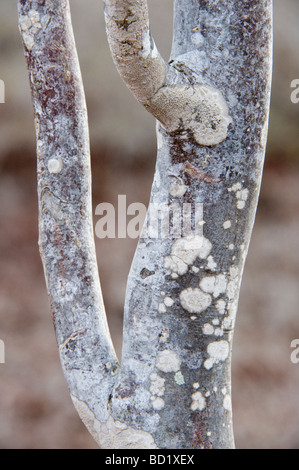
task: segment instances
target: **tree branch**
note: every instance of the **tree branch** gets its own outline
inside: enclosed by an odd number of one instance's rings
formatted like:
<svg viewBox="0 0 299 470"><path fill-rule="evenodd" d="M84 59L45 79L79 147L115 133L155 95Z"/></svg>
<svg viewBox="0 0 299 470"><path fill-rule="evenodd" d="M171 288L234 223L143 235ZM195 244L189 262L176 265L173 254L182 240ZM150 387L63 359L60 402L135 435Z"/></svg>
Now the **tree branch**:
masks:
<svg viewBox="0 0 299 470"><path fill-rule="evenodd" d="M158 448L234 448L231 400L231 359L233 335L242 275L256 210L265 152L269 107L272 61L272 0L219 0L175 0L174 37L171 60L167 69L166 82L151 99L151 110L161 122L157 126L157 160L147 219L149 226L139 241L128 279L125 307L121 372L111 402L113 415L135 427L151 431ZM170 213L169 221L156 214L152 219L153 208ZM190 210L193 222L192 229L186 229L184 216ZM169 235L161 232L162 226L169 227ZM196 212L197 207L203 208L200 217ZM179 237L175 223L179 219Z"/></svg>
<svg viewBox="0 0 299 470"><path fill-rule="evenodd" d="M108 38L113 58L120 74L129 88L135 96L143 105L148 106L152 98L159 89L164 85L166 77L166 66L163 59L159 53L151 35L149 26L148 9L146 0L104 0L104 11Z"/></svg>
<svg viewBox="0 0 299 470"><path fill-rule="evenodd" d="M188 129L193 135L194 140L202 145L216 145L225 139L227 135L227 128L231 121L226 103L219 91L211 86L205 86L176 83L173 76L174 69L167 67L158 51L150 32L147 2L146 0L104 0L104 6L107 34L112 55L120 75L140 103L154 116L159 120L167 131L173 133Z"/></svg>
<svg viewBox="0 0 299 470"><path fill-rule="evenodd" d="M108 420L109 415L108 404L113 385L117 376L119 367L108 329L101 292L93 236L89 142L86 106L81 77L71 23L68 0L53 0L45 2L38 0L27 1L19 0L19 28L23 39L30 79L34 111L38 162L37 166L39 211L39 244L51 306L61 362L71 395L83 420L99 443L99 435L95 428Z"/></svg>

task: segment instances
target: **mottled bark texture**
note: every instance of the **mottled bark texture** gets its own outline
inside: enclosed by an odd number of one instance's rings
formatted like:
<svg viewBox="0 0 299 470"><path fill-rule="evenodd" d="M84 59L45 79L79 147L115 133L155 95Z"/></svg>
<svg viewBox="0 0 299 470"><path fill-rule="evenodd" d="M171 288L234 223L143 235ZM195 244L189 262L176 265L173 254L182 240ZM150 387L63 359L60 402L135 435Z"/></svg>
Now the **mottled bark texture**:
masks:
<svg viewBox="0 0 299 470"><path fill-rule="evenodd" d="M109 419L108 404L119 368L108 330L99 281L93 234L91 195L91 180L87 113L81 77L71 25L68 0L53 0L49 1L35 0L29 1L19 0L19 27L23 40L29 72L35 119L37 150L38 197L39 205L39 243L62 366L75 406L83 402L94 419L104 423ZM92 420L86 423L93 433Z"/></svg>
<svg viewBox="0 0 299 470"><path fill-rule="evenodd" d="M231 351L235 318L242 274L257 205L266 143L272 62L272 2L268 0L175 0L173 47L169 62L162 71L161 60L149 32L146 1L104 0L108 37L115 62L124 80L132 91L129 71L134 77L136 69L141 83L142 98L133 90L137 98L159 121L157 128L158 152L150 204L163 206L191 204L194 212L197 204L203 204L203 216L191 234L185 234L179 239L168 237L153 238L145 235L139 242L128 281L125 309L122 366L112 401L113 415L131 426L148 431L154 437L156 445L161 448L230 448L234 446L231 404ZM147 69L154 69L157 60L160 67L155 83L163 82L155 94L146 91ZM131 21L123 26L126 17Z"/></svg>
<svg viewBox="0 0 299 470"><path fill-rule="evenodd" d="M122 77L136 97L157 119L158 155L149 209L159 207L170 212L169 225L170 233L154 233L159 224L149 216L135 254L128 281L124 317L124 334L121 369L117 362L108 331L101 296L94 251L90 197L89 151L85 103L66 0L30 1L19 0L20 26L29 68L35 114L37 138L40 224L40 244L62 363L74 403L81 417L102 448L234 448L231 401L231 357L233 333L241 280L258 201L266 143L272 62L272 0L175 0L173 47L168 64L161 57L150 34L146 1L104 0L107 31L113 57ZM175 229L175 210L192 216L192 228L183 226L179 238ZM198 218L198 207L203 209Z"/></svg>

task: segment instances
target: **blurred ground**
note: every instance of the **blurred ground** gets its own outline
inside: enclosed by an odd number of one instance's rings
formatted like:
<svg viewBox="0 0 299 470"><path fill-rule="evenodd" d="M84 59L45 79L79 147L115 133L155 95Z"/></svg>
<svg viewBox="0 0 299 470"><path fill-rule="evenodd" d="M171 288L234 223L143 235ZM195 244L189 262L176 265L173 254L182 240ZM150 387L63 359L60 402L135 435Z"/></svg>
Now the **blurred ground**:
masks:
<svg viewBox="0 0 299 470"><path fill-rule="evenodd" d="M299 366L290 362L290 341L299 337L299 288L299 141L297 136L299 107L290 102L290 81L299 77L299 64L297 55L299 6L297 0L275 0L274 76L269 141L260 202L244 275L235 334L233 362L233 403L236 444L238 448L299 448ZM6 103L0 106L0 338L6 343L6 363L0 365L0 449L28 448L97 448L79 419L71 402L60 366L37 243L37 212L34 139L28 80L16 25L15 1L2 0L0 11L0 77L6 83ZM154 122L131 97L115 72L104 37L101 8L97 1L89 0L87 9L77 0L72 0L74 23L87 97L91 130L94 204L116 201L118 194L126 194L128 203L135 201L147 204L153 173L155 153ZM135 240L96 240L102 286L112 334L118 353L121 345L122 312L126 279L135 246ZM150 6L159 13L153 28L155 34L164 31L157 42L162 50L169 51L170 35L165 33L172 23L168 13L172 1L151 0Z"/></svg>

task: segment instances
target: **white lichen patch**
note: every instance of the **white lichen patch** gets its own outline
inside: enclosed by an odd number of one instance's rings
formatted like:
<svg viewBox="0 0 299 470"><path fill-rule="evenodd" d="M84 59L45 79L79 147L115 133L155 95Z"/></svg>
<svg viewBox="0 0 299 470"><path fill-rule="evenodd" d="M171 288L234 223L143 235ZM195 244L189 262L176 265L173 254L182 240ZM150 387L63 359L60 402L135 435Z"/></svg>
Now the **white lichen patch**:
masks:
<svg viewBox="0 0 299 470"><path fill-rule="evenodd" d="M216 308L221 315L224 315L225 313L226 306L226 302L222 299L218 299L216 303Z"/></svg>
<svg viewBox="0 0 299 470"><path fill-rule="evenodd" d="M179 385L184 385L185 383L184 377L181 371L179 371L175 374L174 378L175 382Z"/></svg>
<svg viewBox="0 0 299 470"><path fill-rule="evenodd" d="M227 279L225 274L217 274L219 275L211 276L207 276L202 279L199 284L200 288L205 292L211 294L216 298L219 297L220 294L225 293L227 284Z"/></svg>
<svg viewBox="0 0 299 470"><path fill-rule="evenodd" d="M152 395L151 398L151 403L153 407L156 411L159 411L164 408L165 404L164 400L161 397L164 395L165 391L165 379L161 377L156 373L155 372L150 375L150 381L151 381L149 390Z"/></svg>
<svg viewBox="0 0 299 470"><path fill-rule="evenodd" d="M227 190L230 192L232 191L235 192L242 189L242 184L239 182L235 183L234 183L232 187Z"/></svg>
<svg viewBox="0 0 299 470"><path fill-rule="evenodd" d="M223 336L223 327L222 325L218 327L217 327L219 324L220 323L218 319L213 319L215 320L212 320L213 325L212 325L209 323L204 324L202 328L202 330L203 334L208 335L213 335L218 337Z"/></svg>
<svg viewBox="0 0 299 470"><path fill-rule="evenodd" d="M165 379L161 377L156 373L155 372L150 375L150 380L151 382L150 387L149 389L152 395L155 395L160 397L164 395L165 389Z"/></svg>
<svg viewBox="0 0 299 470"><path fill-rule="evenodd" d="M223 224L224 231L225 230L226 230L232 227L230 226L232 225L230 220L226 220Z"/></svg>
<svg viewBox="0 0 299 470"><path fill-rule="evenodd" d="M236 205L239 210L241 210L245 208L246 202L248 198L249 194L249 190L247 188L243 188L242 184L239 182L237 183L235 183L232 187L227 190L230 192L232 192L231 191L235 193L236 201Z"/></svg>
<svg viewBox="0 0 299 470"><path fill-rule="evenodd" d="M245 208L245 201L241 200L237 200L236 205L239 210L241 210Z"/></svg>
<svg viewBox="0 0 299 470"><path fill-rule="evenodd" d="M95 440L102 449L156 449L158 448L151 434L141 430L136 429L120 421L114 419L111 415L103 422L99 421L95 416L86 403L72 395L71 396L72 400L77 411L83 422Z"/></svg>
<svg viewBox="0 0 299 470"><path fill-rule="evenodd" d="M217 263L214 260L213 256L211 255L207 257L207 268L211 271L215 271L217 267Z"/></svg>
<svg viewBox="0 0 299 470"><path fill-rule="evenodd" d="M167 296L164 299L164 303L166 307L170 307L173 306L174 302L174 301L171 297Z"/></svg>
<svg viewBox="0 0 299 470"><path fill-rule="evenodd" d="M57 158L51 158L48 162L48 169L50 173L55 174L59 173L62 171L63 167L63 162L60 156Z"/></svg>
<svg viewBox="0 0 299 470"><path fill-rule="evenodd" d="M212 146L221 143L227 136L228 125L232 122L227 105L220 91L213 87L207 86L168 85L160 88L150 103L157 109L157 117L168 132L174 132L182 128L186 129L190 129L197 143L201 145Z"/></svg>
<svg viewBox="0 0 299 470"><path fill-rule="evenodd" d="M167 310L165 305L164 303L160 303L158 307L159 314L160 313L166 313Z"/></svg>
<svg viewBox="0 0 299 470"><path fill-rule="evenodd" d="M247 201L249 193L249 190L245 188L246 189L238 190L236 193L236 198L241 201Z"/></svg>
<svg viewBox="0 0 299 470"><path fill-rule="evenodd" d="M206 400L205 398L200 391L196 391L191 395L192 401L190 408L192 411L196 411L197 410L202 411L205 409L206 405Z"/></svg>
<svg viewBox="0 0 299 470"><path fill-rule="evenodd" d="M34 10L30 10L27 16L21 17L19 21L19 25L24 43L26 47L29 51L33 48L35 41L34 37L39 31L42 27L40 21L40 17L38 12Z"/></svg>
<svg viewBox="0 0 299 470"><path fill-rule="evenodd" d="M199 235L192 235L175 240L173 244L171 250L171 254L165 257L164 262L165 268L170 269L173 274L183 275L189 270L189 266L193 264L197 257L204 259L208 256L212 248L210 241L204 237Z"/></svg>
<svg viewBox="0 0 299 470"><path fill-rule="evenodd" d="M227 315L229 316L225 316L222 322L222 328L225 330L230 330L231 328L232 322L233 320L232 315Z"/></svg>
<svg viewBox="0 0 299 470"><path fill-rule="evenodd" d="M157 368L163 372L167 373L170 372L176 372L180 370L181 360L177 353L174 351L169 349L165 349L167 350L159 351L157 355L155 364Z"/></svg>
<svg viewBox="0 0 299 470"><path fill-rule="evenodd" d="M204 334L206 335L210 335L214 334L214 329L213 325L209 324L210 323L205 323L202 328L203 335Z"/></svg>
<svg viewBox="0 0 299 470"><path fill-rule="evenodd" d="M210 294L204 292L200 289L190 287L185 289L181 292L179 296L182 307L190 313L200 313L206 310L210 306L212 302L212 298Z"/></svg>
<svg viewBox="0 0 299 470"><path fill-rule="evenodd" d="M224 340L219 340L221 341L216 341L208 344L207 351L209 355L209 357L204 363L204 367L209 370L210 369L216 364L220 362L222 362L226 360L229 354L229 346L228 342Z"/></svg>
<svg viewBox="0 0 299 470"><path fill-rule="evenodd" d="M217 328L215 328L214 335L218 337L223 336L223 328L221 327Z"/></svg>
<svg viewBox="0 0 299 470"><path fill-rule="evenodd" d="M216 276L215 285L213 293L213 295L216 299L217 298L222 294L226 292L227 283L227 279L226 274L223 273Z"/></svg>
<svg viewBox="0 0 299 470"><path fill-rule="evenodd" d="M165 405L165 403L163 399L159 397L153 396L151 398L151 403L153 408L157 411L159 411L163 409Z"/></svg>
<svg viewBox="0 0 299 470"><path fill-rule="evenodd" d="M231 412L232 410L231 396L228 394L226 394L223 399L223 408L227 411Z"/></svg>
<svg viewBox="0 0 299 470"><path fill-rule="evenodd" d="M204 292L212 294L214 292L215 286L216 277L214 276L207 276L202 279L199 284L200 287Z"/></svg>
<svg viewBox="0 0 299 470"><path fill-rule="evenodd" d="M175 181L170 184L169 190L169 194L173 197L177 198L181 197L186 193L187 189L186 185L184 183L180 178L179 180Z"/></svg>

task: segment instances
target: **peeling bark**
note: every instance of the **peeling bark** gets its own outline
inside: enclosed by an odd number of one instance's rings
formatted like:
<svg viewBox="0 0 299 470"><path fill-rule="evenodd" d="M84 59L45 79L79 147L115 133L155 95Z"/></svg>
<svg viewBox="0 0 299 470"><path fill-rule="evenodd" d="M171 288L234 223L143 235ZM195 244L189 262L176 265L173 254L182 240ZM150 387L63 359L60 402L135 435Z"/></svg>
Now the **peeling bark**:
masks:
<svg viewBox="0 0 299 470"><path fill-rule="evenodd" d="M196 222L191 233L157 238L145 234L139 241L128 280L124 317L124 335L121 369L118 364L109 335L98 276L92 230L89 149L86 108L67 0L19 0L19 22L28 65L35 116L37 142L40 246L62 364L74 404L85 424L102 448L234 448L231 401L231 360L233 333L241 281L258 200L266 144L272 63L272 0L219 0L176 0L173 45L169 64L162 59L150 34L146 0L104 0L108 38L114 60L122 77L141 104L157 118L158 153L150 205L170 207L174 203L184 210L184 204L191 204L194 219L196 205L203 204L203 219Z"/></svg>

